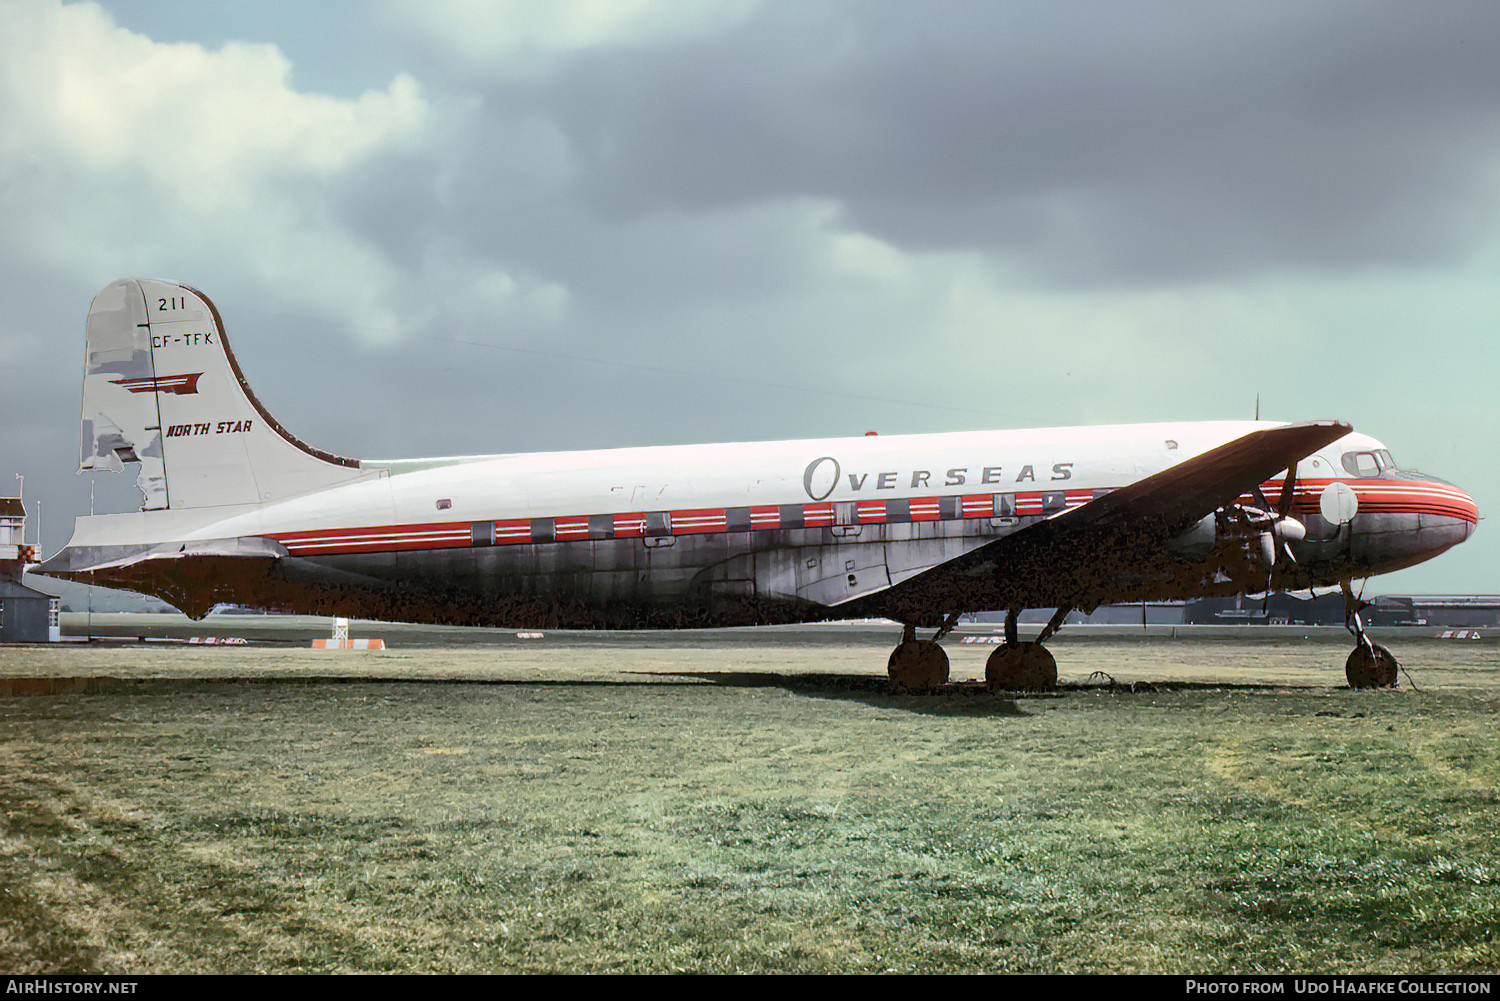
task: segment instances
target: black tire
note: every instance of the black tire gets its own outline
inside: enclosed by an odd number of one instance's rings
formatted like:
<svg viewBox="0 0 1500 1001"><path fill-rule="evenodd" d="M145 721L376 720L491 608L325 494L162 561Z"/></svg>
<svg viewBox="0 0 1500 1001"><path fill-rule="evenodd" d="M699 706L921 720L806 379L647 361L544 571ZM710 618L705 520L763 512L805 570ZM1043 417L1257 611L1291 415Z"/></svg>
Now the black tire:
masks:
<svg viewBox="0 0 1500 1001"><path fill-rule="evenodd" d="M1057 668L1055 660L1048 650L1038 642L1024 642L1013 645L1004 643L991 653L986 664L986 681L990 691L1054 691L1057 685Z"/></svg>
<svg viewBox="0 0 1500 1001"><path fill-rule="evenodd" d="M1351 653L1346 662L1346 678L1351 688L1360 689L1390 687L1396 686L1398 663L1387 647L1373 643L1369 650L1363 645L1357 646Z"/></svg>
<svg viewBox="0 0 1500 1001"><path fill-rule="evenodd" d="M940 645L933 641L909 640L903 642L894 649L888 661L888 673L894 687L899 691L912 692L928 692L948 682L950 671L948 657Z"/></svg>

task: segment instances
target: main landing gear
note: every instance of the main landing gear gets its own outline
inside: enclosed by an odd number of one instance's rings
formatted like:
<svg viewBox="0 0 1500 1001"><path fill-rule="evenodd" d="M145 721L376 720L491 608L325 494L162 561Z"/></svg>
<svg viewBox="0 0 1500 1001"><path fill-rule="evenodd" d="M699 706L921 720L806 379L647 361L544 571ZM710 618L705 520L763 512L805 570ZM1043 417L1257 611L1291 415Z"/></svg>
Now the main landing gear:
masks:
<svg viewBox="0 0 1500 1001"><path fill-rule="evenodd" d="M1071 609L1065 606L1059 608L1035 641L1019 642L1017 624L1019 609L1008 609L1005 621L1005 642L991 653L986 664L986 683L991 691L1055 691L1058 676L1055 659L1042 644L1058 629Z"/></svg>
<svg viewBox="0 0 1500 1001"><path fill-rule="evenodd" d="M949 662L946 654L936 641L952 628L946 624L930 642L916 639L915 627L909 624L904 626L902 642L891 653L888 663L888 673L894 687L899 691L918 692L929 691L949 681Z"/></svg>
<svg viewBox="0 0 1500 1001"><path fill-rule="evenodd" d="M1354 597L1349 581L1342 581L1341 586L1345 603L1346 627L1356 639L1356 645L1346 661L1346 677L1351 688L1359 689L1363 688L1392 687L1396 686L1398 662L1386 647L1372 642L1364 631L1358 612L1368 604Z"/></svg>
<svg viewBox="0 0 1500 1001"><path fill-rule="evenodd" d="M1008 611L1005 622L1005 642L991 653L986 664L986 684L991 691L1053 691L1057 683L1057 666L1054 658L1042 643L1059 629L1070 608L1064 607L1058 609L1036 641L1019 642L1017 632L1018 608ZM947 656L938 643L956 624L957 616L951 615L930 641L917 640L915 626L904 625L902 642L893 650L888 661L888 673L894 687L899 691L926 692L945 684L949 678L949 664Z"/></svg>

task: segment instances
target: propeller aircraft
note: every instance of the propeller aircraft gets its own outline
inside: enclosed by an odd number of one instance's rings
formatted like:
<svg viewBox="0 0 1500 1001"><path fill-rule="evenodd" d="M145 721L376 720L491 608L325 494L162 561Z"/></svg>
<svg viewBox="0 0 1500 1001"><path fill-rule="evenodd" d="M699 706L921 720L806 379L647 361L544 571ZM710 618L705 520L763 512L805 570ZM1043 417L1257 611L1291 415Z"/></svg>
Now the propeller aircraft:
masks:
<svg viewBox="0 0 1500 1001"><path fill-rule="evenodd" d="M1428 560L1470 537L1480 516L1472 497L1454 484L1399 468L1384 445L1340 422L1186 422L403 459L353 459L314 448L285 430L254 396L230 347L217 309L202 292L174 282L125 278L99 292L87 318L80 470L135 468L144 503L138 512L80 517L69 544L38 568L41 573L155 595L197 618L219 603L384 620L538 628L689 628L887 617L903 627L887 668L897 687L922 691L947 681L949 661L939 642L966 612L1005 609L1005 642L990 655L985 676L994 689L1050 688L1057 664L1044 645L1070 612L1112 603L1338 586L1343 589L1354 646L1345 674L1356 687L1395 683L1396 660L1364 633L1350 582ZM1031 607L1057 610L1036 640L1019 640L1018 613Z"/></svg>

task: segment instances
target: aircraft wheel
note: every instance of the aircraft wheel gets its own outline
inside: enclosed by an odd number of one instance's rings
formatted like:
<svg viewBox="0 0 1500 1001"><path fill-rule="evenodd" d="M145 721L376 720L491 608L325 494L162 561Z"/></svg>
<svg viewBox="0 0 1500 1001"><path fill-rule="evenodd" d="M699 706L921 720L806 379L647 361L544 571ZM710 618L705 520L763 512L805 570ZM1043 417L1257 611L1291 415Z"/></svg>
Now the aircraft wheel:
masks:
<svg viewBox="0 0 1500 1001"><path fill-rule="evenodd" d="M1057 668L1055 660L1048 650L1038 642L1023 642L1016 644L1002 644L991 653L986 664L986 682L990 691L1051 691L1057 688Z"/></svg>
<svg viewBox="0 0 1500 1001"><path fill-rule="evenodd" d="M949 661L945 652L937 642L909 639L904 641L893 650L888 661L888 673L895 688L902 691L915 692L926 692L949 681Z"/></svg>
<svg viewBox="0 0 1500 1001"><path fill-rule="evenodd" d="M1387 648L1378 644L1371 644L1374 652L1362 645L1356 647L1346 660L1346 677L1351 688L1394 687L1397 681L1398 662Z"/></svg>

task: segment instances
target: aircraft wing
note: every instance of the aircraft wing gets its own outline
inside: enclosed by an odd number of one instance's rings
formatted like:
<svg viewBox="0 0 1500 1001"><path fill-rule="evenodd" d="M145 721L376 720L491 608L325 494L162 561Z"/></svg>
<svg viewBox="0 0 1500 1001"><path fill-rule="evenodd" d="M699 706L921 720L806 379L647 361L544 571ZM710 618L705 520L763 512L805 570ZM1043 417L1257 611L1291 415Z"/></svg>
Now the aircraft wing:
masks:
<svg viewBox="0 0 1500 1001"><path fill-rule="evenodd" d="M1201 574L1203 569L1171 555L1164 543L1311 453L1349 433L1353 427L1340 421L1297 423L1249 434L1070 510L923 571L872 597L871 603L878 611L931 625L953 610L1055 607L1063 604L1088 610L1099 604L1169 596L1182 574Z"/></svg>

